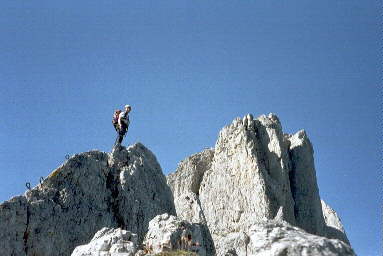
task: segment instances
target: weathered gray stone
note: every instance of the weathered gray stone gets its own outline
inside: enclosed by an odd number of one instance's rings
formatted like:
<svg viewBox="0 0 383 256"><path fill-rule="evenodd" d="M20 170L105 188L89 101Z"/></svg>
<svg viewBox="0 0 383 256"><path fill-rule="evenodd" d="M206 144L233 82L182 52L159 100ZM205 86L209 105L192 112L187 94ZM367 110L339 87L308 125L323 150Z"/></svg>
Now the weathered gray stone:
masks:
<svg viewBox="0 0 383 256"><path fill-rule="evenodd" d="M343 226L340 219L335 211L322 200L321 201L322 209L326 225L325 236L329 238L338 239L350 244Z"/></svg>
<svg viewBox="0 0 383 256"><path fill-rule="evenodd" d="M288 144L283 139L282 129L278 119L275 115L270 114L268 117L262 116L255 120L249 115L245 117L245 125L241 119L234 120L232 124L222 129L215 147L215 152L211 169L205 173L200 189L199 196L209 229L213 236L222 233L235 232L241 230L245 230L253 223L265 219L274 219L281 207L282 211L281 218L295 224L294 209L294 202L290 190L289 175L290 161L288 151Z"/></svg>
<svg viewBox="0 0 383 256"><path fill-rule="evenodd" d="M189 193L182 194L175 198L175 204L176 208L177 216L178 217L184 220L186 220L193 223L206 223L206 222L203 211L200 204L198 196L195 193L191 192L187 192Z"/></svg>
<svg viewBox="0 0 383 256"><path fill-rule="evenodd" d="M297 225L312 234L325 235L325 225L316 177L313 154L313 147L304 130L302 130L288 137L290 144L289 148L292 165L290 176L291 191L294 199L295 204L294 209Z"/></svg>
<svg viewBox="0 0 383 256"><path fill-rule="evenodd" d="M131 256L135 255L137 248L138 239L137 235L128 231L124 230L120 228L115 229L113 228L103 228L95 234L93 238L89 243L85 245L77 246L71 255L72 256Z"/></svg>
<svg viewBox="0 0 383 256"><path fill-rule="evenodd" d="M154 254L166 251L176 250L179 249L194 252L202 256L206 255L205 241L201 225L197 224L191 224L174 216L167 214L161 214L149 222L149 230L144 241L144 246L148 252Z"/></svg>
<svg viewBox="0 0 383 256"><path fill-rule="evenodd" d="M277 116L273 114L263 115L255 120L250 114L241 119L235 119L232 123L221 130L215 147L206 158L206 152L202 152L182 161L176 172L168 175L167 180L174 195L175 204L178 216L192 222L206 223L208 227L208 234L212 236L217 251L222 244L238 243L230 234L241 234L250 228L253 223L267 220L286 221L292 225L296 225L310 233L340 239L348 243L347 238L343 238L342 234L334 235L334 229L326 226L321 206L314 165L312 145L304 131L300 131L293 135L283 134L281 125ZM225 242L220 241L223 234L230 238ZM198 193L196 187L190 184L200 184Z"/></svg>
<svg viewBox="0 0 383 256"><path fill-rule="evenodd" d="M198 195L201 182L206 171L210 169L214 154L214 149L206 149L203 151L193 155L180 162L176 171L177 172L172 173L167 176L167 182L173 193L175 206L178 217L193 223L206 223L200 204Z"/></svg>
<svg viewBox="0 0 383 256"><path fill-rule="evenodd" d="M298 255L335 256L351 256L355 255L350 246L340 240L332 239L310 234L299 228L292 226L286 222L265 221L254 224L246 231L224 234L220 237L216 239L217 256L237 255L240 256L250 255L265 256L294 256Z"/></svg>
<svg viewBox="0 0 383 256"><path fill-rule="evenodd" d="M167 182L171 189L175 198L177 198L185 192L192 192L198 195L199 191L200 185L202 181L204 173L211 168L211 165L214 154L214 149L206 149L199 153L193 155L180 162L177 169L175 173L172 173L167 176Z"/></svg>
<svg viewBox="0 0 383 256"><path fill-rule="evenodd" d="M53 172L38 186L20 196L0 204L0 241L5 245L0 247L0 255L69 255L77 245L88 244L77 248L74 255L143 255L171 249L184 249L197 251L201 255L354 255L337 214L320 199L313 158L313 148L305 132L301 131L293 135L283 134L279 119L272 114L255 119L249 114L242 119L237 119L221 130L214 149L209 149L191 156L180 163L175 173L165 178L154 155L140 143L127 147L116 147L110 154L94 151L75 155ZM121 237L122 232L138 235L131 241ZM146 250L137 250L144 239ZM91 238L99 230L90 243Z"/></svg>
<svg viewBox="0 0 383 256"><path fill-rule="evenodd" d="M103 227L120 227L137 234L139 242L143 240L150 220L159 214L166 213L175 214L171 191L167 185L166 180L154 155L140 143L127 148L122 147L111 154L95 151L75 155L54 171L45 179L43 183L29 191L23 196L15 198L0 205L0 235L3 244L0 248L0 255L69 255L77 245L88 243L94 234Z"/></svg>
<svg viewBox="0 0 383 256"><path fill-rule="evenodd" d="M28 204L26 198L23 196L17 196L1 204L0 205L0 240L2 245L0 247L0 255L24 255L25 251L26 243L28 239L28 232L27 228L28 220L28 216L27 210Z"/></svg>

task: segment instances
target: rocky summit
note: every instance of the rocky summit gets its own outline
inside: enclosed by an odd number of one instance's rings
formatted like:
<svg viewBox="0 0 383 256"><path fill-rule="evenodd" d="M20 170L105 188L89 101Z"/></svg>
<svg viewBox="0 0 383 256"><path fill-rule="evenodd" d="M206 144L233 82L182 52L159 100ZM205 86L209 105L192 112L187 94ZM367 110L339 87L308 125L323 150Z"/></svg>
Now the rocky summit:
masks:
<svg viewBox="0 0 383 256"><path fill-rule="evenodd" d="M156 216L164 213L175 214L174 204L171 191L166 183L166 179L153 153L139 143L129 147L121 149L109 154L95 151L75 155L54 171L38 186L28 191L22 196L15 197L0 205L0 239L2 243L0 250L0 255L36 255L40 256L65 255L70 255L76 246L87 243L92 239L96 232L105 227L120 228L136 234L138 242L142 242L146 234L149 223Z"/></svg>
<svg viewBox="0 0 383 256"><path fill-rule="evenodd" d="M203 151L183 160L174 173L168 175L167 180L173 194L177 215L191 222L205 223L213 242L216 255L300 255L297 250L286 247L289 243L280 243L277 238L274 245L285 249L279 252L267 249L269 245L256 242L250 246L254 232L254 227L258 225L266 237L265 225L259 223L277 222L288 230L288 237L303 237L307 234L305 243L299 244L300 239L296 240L297 246L307 249L315 244L310 242L315 236L325 239L326 243L333 243L328 239L338 239L339 244L335 247L343 250L324 250L322 254L316 251L315 255L354 255L349 246L349 242L339 219L335 212L320 199L315 170L312 145L305 131L301 130L292 135L283 133L281 123L275 114L263 115L255 119L249 114L242 119L238 118L220 131L215 148ZM276 232L282 237L282 229L271 228L269 224L266 228ZM266 247L262 249L254 248L254 246ZM297 227L292 230L288 227Z"/></svg>
<svg viewBox="0 0 383 256"><path fill-rule="evenodd" d="M236 255L240 256L261 255L321 255L325 256L346 255L355 255L339 218L335 211L320 198L316 177L312 145L305 131L301 130L294 134L284 134L278 116L273 114L263 115L255 119L249 114L242 119L238 118L220 131L215 147L193 155L180 162L176 171L165 177L154 154L142 144L138 143L128 147L117 147L110 153L92 151L75 155L54 171L37 186L27 191L24 195L15 197L0 204L0 255L57 256L65 255L80 256L90 255L117 256L153 255L167 251L186 251L199 255Z"/></svg>

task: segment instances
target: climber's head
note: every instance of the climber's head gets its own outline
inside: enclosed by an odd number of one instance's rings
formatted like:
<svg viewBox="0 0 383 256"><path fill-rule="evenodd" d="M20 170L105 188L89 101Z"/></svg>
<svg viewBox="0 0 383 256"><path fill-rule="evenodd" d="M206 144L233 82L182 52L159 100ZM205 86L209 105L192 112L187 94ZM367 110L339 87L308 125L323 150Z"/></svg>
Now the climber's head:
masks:
<svg viewBox="0 0 383 256"><path fill-rule="evenodd" d="M129 105L125 105L125 111L129 113L131 110L131 106Z"/></svg>

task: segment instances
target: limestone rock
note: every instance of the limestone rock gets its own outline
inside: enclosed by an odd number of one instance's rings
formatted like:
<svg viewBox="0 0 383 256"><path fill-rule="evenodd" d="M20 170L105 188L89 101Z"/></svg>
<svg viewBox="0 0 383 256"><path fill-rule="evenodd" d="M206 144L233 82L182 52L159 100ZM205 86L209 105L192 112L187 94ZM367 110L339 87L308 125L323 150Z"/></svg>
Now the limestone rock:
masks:
<svg viewBox="0 0 383 256"><path fill-rule="evenodd" d="M26 242L28 238L28 231L26 227L28 223L27 202L26 198L23 196L17 196L1 204L0 205L0 240L2 244L0 247L0 255L24 255L25 253Z"/></svg>
<svg viewBox="0 0 383 256"><path fill-rule="evenodd" d="M119 227L137 234L139 243L144 239L150 220L159 214L167 213L175 214L175 210L171 191L167 185L166 180L154 155L142 144L138 143L127 148L122 147L109 154L97 151L92 151L75 155L54 171L38 186L26 192L24 196L17 197L5 202L0 205L0 236L2 243L0 250L0 255L58 255L69 255L77 245L88 243L96 232L104 227Z"/></svg>
<svg viewBox="0 0 383 256"><path fill-rule="evenodd" d="M186 220L193 223L201 223L205 224L206 222L203 211L200 204L199 199L199 198L195 193L191 192L187 192L184 194L182 194L175 198L175 204L176 208L177 216L178 217L184 220Z"/></svg>
<svg viewBox="0 0 383 256"><path fill-rule="evenodd" d="M283 210L280 217L293 224L295 223L294 208L294 203L290 189L289 172L291 166L287 142L284 138L279 120L275 115L271 114L267 117L263 115L254 121L251 116L247 115L245 125L241 119L234 120L232 124L223 128L215 145L214 156L211 168L205 174L198 194L209 229L213 236L237 231L248 229L250 224L265 219L275 219L279 209Z"/></svg>
<svg viewBox="0 0 383 256"><path fill-rule="evenodd" d="M282 255L287 256L305 255L328 256L351 256L355 255L349 245L339 240L327 238L310 234L299 228L291 226L286 222L265 221L254 224L245 232L239 232L226 234L221 237L218 244L216 244L218 256L236 255L241 256L249 255L266 256L278 256Z"/></svg>
<svg viewBox="0 0 383 256"><path fill-rule="evenodd" d="M191 224L176 217L168 214L161 214L149 222L149 230L144 241L144 247L151 253L155 254L160 252L180 249L194 252L202 256L206 255L206 251L202 227L198 224Z"/></svg>
<svg viewBox="0 0 383 256"><path fill-rule="evenodd" d="M204 223L206 222L201 208L198 195L201 182L206 171L210 169L214 153L214 149L207 149L199 153L195 154L180 162L175 173L172 173L167 176L167 182L173 193L175 206L178 217L193 223Z"/></svg>
<svg viewBox="0 0 383 256"><path fill-rule="evenodd" d="M326 225L326 237L332 238L335 239L339 239L343 241L348 244L350 244L350 243L347 237L343 226L340 219L335 211L322 200L321 201L322 209Z"/></svg>
<svg viewBox="0 0 383 256"><path fill-rule="evenodd" d="M71 255L72 256L97 256L101 255L106 256L132 256L136 254L137 248L138 239L137 235L128 231L124 230L120 228L115 229L113 228L103 228L94 235L93 239L89 243L85 245L77 246Z"/></svg>
<svg viewBox="0 0 383 256"><path fill-rule="evenodd" d="M192 155L180 163L176 172L165 177L153 153L139 143L126 148L118 146L110 153L92 151L75 155L54 171L38 186L17 197L0 204L0 255L58 255L110 255L143 255L173 249L184 249L204 255L354 255L337 214L320 199L313 158L313 148L306 132L300 131L293 135L283 134L281 123L276 115L261 116L255 119L249 114L241 119L237 118L232 123L221 130L214 148ZM139 248L143 241L146 251ZM74 251L75 247L82 244Z"/></svg>
<svg viewBox="0 0 383 256"><path fill-rule="evenodd" d="M187 191L192 192L198 195L200 186L205 172L210 169L214 153L214 149L207 149L199 153L193 155L180 162L177 169L175 173L172 173L167 176L167 182L171 189L175 198L179 197L182 194Z"/></svg>
<svg viewBox="0 0 383 256"><path fill-rule="evenodd" d="M313 154L313 147L305 132L302 130L291 136L287 136L290 143L290 154L292 165L290 176L291 189L295 204L294 209L297 225L310 233L322 235L325 235L325 224L323 216L318 187L317 185Z"/></svg>
<svg viewBox="0 0 383 256"><path fill-rule="evenodd" d="M217 236L215 236L215 244L217 256L223 256L238 255L242 256L248 255L247 253L248 249L248 245L250 241L250 237L244 232L242 231L238 231L240 232L231 232L226 234L222 233L221 235Z"/></svg>
<svg viewBox="0 0 383 256"><path fill-rule="evenodd" d="M313 157L313 147L306 133L302 130L293 135L283 134L281 123L275 114L263 115L254 120L252 115L248 114L242 119L237 118L232 123L221 130L214 149L209 152L202 152L182 161L175 173L168 175L167 181L173 192L176 209L178 216L191 222L206 223L208 230L207 234L213 238L216 250L219 251L231 244L239 245L247 239L243 234L255 223L270 220L281 222L285 221L310 233L331 238L337 238L347 242L347 238L341 234L335 234L339 230L324 222L327 215L322 211ZM200 184L197 192L197 186L192 184ZM239 241L238 236L244 238ZM243 251L237 253L241 256ZM222 237L226 237L223 242Z"/></svg>

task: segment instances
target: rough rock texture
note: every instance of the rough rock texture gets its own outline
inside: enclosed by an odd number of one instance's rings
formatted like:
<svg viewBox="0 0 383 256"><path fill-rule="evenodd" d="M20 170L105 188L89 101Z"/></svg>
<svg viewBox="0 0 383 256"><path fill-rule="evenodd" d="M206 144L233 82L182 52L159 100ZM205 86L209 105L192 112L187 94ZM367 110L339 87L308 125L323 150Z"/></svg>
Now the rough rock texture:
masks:
<svg viewBox="0 0 383 256"><path fill-rule="evenodd" d="M253 223L265 219L272 219L276 217L278 210L282 208L283 219L295 225L294 208L294 203L290 189L289 174L290 161L288 151L288 144L284 139L280 123L275 115L262 116L254 121L250 115L241 120L235 119L232 124L223 128L220 133L215 148L214 158L211 169L206 172L202 181L199 196L204 214L210 231L213 236L225 233L245 230Z"/></svg>
<svg viewBox="0 0 383 256"><path fill-rule="evenodd" d="M8 201L6 201L0 205L0 240L2 244L0 247L0 255L25 255L26 246L26 242L28 238L27 226L29 221L27 217L27 199L22 196L17 196Z"/></svg>
<svg viewBox="0 0 383 256"><path fill-rule="evenodd" d="M316 178L316 174L314 166L313 149L312 145L305 132L302 130L291 136L287 136L290 143L289 149L292 166L290 173L290 181L292 194L295 202L294 211L297 225L310 233L324 235L325 233L325 225Z"/></svg>
<svg viewBox="0 0 383 256"><path fill-rule="evenodd" d="M169 174L167 177L167 181L172 190L174 197L178 197L186 191L192 192L198 195L200 186L205 172L210 169L214 153L214 149L206 149L199 153L193 155L180 162L177 169L175 173Z"/></svg>
<svg viewBox="0 0 383 256"><path fill-rule="evenodd" d="M180 162L175 173L169 174L167 177L167 182L173 193L177 216L194 223L206 223L200 204L198 195L201 183L205 172L211 168L214 154L214 150L210 149L206 149L200 153L195 154Z"/></svg>
<svg viewBox="0 0 383 256"><path fill-rule="evenodd" d="M43 183L22 195L0 204L0 238L2 242L0 249L0 255L58 255L69 255L77 245L88 243L96 232L104 227L119 227L137 234L139 243L143 240L148 227L149 221L157 215L165 213L175 214L175 210L171 191L167 185L166 180L154 155L140 143L126 148L122 147L111 154L95 151L78 154L70 158L61 166L50 174Z"/></svg>
<svg viewBox="0 0 383 256"><path fill-rule="evenodd" d="M284 134L278 117L272 113L267 116L263 115L256 119L247 114L242 120L237 118L232 123L221 130L214 149L196 154L186 159L180 164L175 173L168 175L167 181L173 192L177 214L184 219L193 222L206 223L208 230L207 234L212 236L216 251L221 253L223 244L222 237L232 237L247 231L256 223L269 220L280 221L285 221L310 233L331 238L339 238L348 243L346 236L332 234L325 222L317 184L313 156L313 148L306 134L303 130L293 135ZM197 186L192 184L200 184L197 192Z"/></svg>
<svg viewBox="0 0 383 256"><path fill-rule="evenodd" d="M176 172L167 176L167 182L173 193L177 216L181 219L186 220L192 223L200 223L205 241L206 255L215 255L215 250L211 234L207 226L206 219L203 212L199 198L199 192L201 183L205 172L211 169L211 165L213 161L214 153L214 149L206 149L203 151L193 155L180 162L176 171Z"/></svg>
<svg viewBox="0 0 383 256"><path fill-rule="evenodd" d="M165 251L176 250L178 249L195 252L202 256L206 255L206 245L202 228L200 224L191 224L174 216L166 214L161 214L149 222L149 230L145 238L144 243L145 248L151 253L159 253Z"/></svg>
<svg viewBox="0 0 383 256"><path fill-rule="evenodd" d="M293 135L284 134L278 117L272 114L255 119L250 115L237 119L221 130L214 149L208 149L187 158L179 164L176 172L165 178L154 155L140 143L127 148L117 147L109 154L97 151L92 151L75 155L53 172L39 185L26 193L0 204L0 255L69 255L77 245L88 244L77 248L74 255L111 255L118 253L132 256L144 240L147 251L139 250L136 255L172 249L193 250L202 255L354 255L337 214L320 199L313 158L313 148L305 132L300 131Z"/></svg>
<svg viewBox="0 0 383 256"><path fill-rule="evenodd" d="M118 228L117 229L111 228L104 228L97 232L89 244L83 245L76 247L71 256L128 256L132 256L136 253L137 249L138 238L137 235L125 230Z"/></svg>
<svg viewBox="0 0 383 256"><path fill-rule="evenodd" d="M326 237L332 238L335 239L339 239L347 243L347 244L351 244L350 243L346 235L346 233L340 219L335 211L322 200L321 199L322 209L326 225Z"/></svg>
<svg viewBox="0 0 383 256"><path fill-rule="evenodd" d="M218 256L237 255L277 256L315 255L318 256L351 256L355 255L352 249L345 243L339 240L327 238L310 234L299 228L291 226L286 222L264 221L253 225L246 232L240 232L230 233L222 237L218 241L220 250L216 252Z"/></svg>

